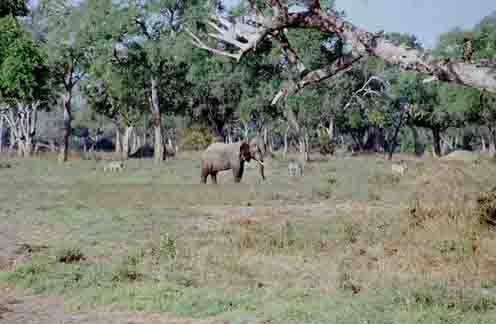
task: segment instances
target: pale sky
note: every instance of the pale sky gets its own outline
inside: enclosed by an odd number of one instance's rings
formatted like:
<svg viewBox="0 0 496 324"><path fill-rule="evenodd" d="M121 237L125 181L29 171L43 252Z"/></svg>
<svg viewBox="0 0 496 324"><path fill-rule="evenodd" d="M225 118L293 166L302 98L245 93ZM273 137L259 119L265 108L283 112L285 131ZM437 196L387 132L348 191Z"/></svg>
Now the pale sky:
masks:
<svg viewBox="0 0 496 324"><path fill-rule="evenodd" d="M435 45L437 38L440 34L458 26L464 28L473 27L480 19L496 10L496 0L491 0L336 0L337 10L345 10L347 20L372 32L382 30L389 32L398 32L414 34L418 37L424 47L431 48ZM238 2L238 0L225 0L226 4L230 5Z"/></svg>
<svg viewBox="0 0 496 324"><path fill-rule="evenodd" d="M382 29L387 32L400 32L414 34L418 37L424 47L432 48L435 44L439 35L455 27L471 28L483 17L496 11L496 0L336 0L338 10L345 10L347 20L359 26L374 32ZM239 2L239 0L223 0L228 6ZM37 0L30 0L36 3Z"/></svg>

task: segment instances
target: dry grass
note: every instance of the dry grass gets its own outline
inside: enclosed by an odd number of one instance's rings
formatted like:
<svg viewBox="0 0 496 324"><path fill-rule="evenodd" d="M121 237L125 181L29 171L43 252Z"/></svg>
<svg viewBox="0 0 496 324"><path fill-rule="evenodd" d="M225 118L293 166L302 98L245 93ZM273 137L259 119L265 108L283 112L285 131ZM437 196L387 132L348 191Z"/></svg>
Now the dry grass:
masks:
<svg viewBox="0 0 496 324"><path fill-rule="evenodd" d="M159 311L200 318L214 316L239 322L245 319L285 323L292 321L325 323L339 318L348 323L397 321L403 323L439 322L443 319L467 323L490 323L496 300L468 292L496 285L496 234L493 228L478 222L477 198L496 178L495 166L486 161L471 163L399 157L408 161L409 170L403 178L393 178L389 162L378 156L361 156L349 158L314 159L303 178L290 179L287 174L287 161L278 156L267 160L267 183L260 183L256 169L247 170L242 184L233 184L230 172L220 175L220 186L199 186L198 153L187 151L157 167L149 160L129 160L125 172L118 175L104 175L97 160L73 160L61 166L48 159L16 160L13 168L0 170L0 231L11 233L11 239L0 238L0 247L7 248L14 243L27 242L51 247L33 254L26 262L18 263L3 277L21 286L61 293L77 304L120 304L134 310ZM0 254L0 258L13 259L13 254ZM71 261L65 264L59 256Z"/></svg>

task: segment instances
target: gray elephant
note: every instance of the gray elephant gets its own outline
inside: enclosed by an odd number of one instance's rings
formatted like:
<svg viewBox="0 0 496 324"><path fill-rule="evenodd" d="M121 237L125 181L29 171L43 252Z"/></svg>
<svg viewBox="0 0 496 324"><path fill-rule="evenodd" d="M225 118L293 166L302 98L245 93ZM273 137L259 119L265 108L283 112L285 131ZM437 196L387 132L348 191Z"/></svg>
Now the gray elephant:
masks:
<svg viewBox="0 0 496 324"><path fill-rule="evenodd" d="M253 159L259 163L260 174L263 180L265 180L264 172L263 155L256 141L252 140L250 143L243 141L229 144L221 143L212 143L203 153L201 159L201 183L205 184L207 182L207 178L210 174L213 183L217 185L217 173L221 171L232 169L235 183L239 183L241 181L244 169L244 163Z"/></svg>

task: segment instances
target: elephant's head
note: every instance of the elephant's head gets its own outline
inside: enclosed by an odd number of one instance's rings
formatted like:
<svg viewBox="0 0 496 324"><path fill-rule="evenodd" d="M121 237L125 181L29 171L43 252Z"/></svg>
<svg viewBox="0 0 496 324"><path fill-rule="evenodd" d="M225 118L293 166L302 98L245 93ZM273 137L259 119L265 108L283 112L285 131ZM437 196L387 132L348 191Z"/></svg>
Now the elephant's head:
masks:
<svg viewBox="0 0 496 324"><path fill-rule="evenodd" d="M259 166L260 174L265 181L264 171L264 167L263 154L261 149L256 141L251 141L249 144L243 141L240 147L240 151L242 160L248 162L252 159L258 162Z"/></svg>

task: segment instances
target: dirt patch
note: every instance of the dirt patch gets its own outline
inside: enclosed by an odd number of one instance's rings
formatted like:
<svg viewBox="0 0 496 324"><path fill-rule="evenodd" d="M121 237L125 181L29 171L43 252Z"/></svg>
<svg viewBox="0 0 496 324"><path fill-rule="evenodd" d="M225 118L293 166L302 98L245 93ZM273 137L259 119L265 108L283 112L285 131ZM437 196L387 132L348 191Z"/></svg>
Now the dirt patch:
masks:
<svg viewBox="0 0 496 324"><path fill-rule="evenodd" d="M174 317L167 314L152 314L148 313L123 311L117 307L85 308L77 310L72 310L64 304L64 298L53 296L37 296L27 291L20 290L7 286L0 285L0 323L17 324L47 324L60 323L83 324L183 324L227 324L228 322L215 319L198 320L194 319Z"/></svg>
<svg viewBox="0 0 496 324"><path fill-rule="evenodd" d="M419 222L429 219L440 218L456 218L460 216L465 216L470 217L472 211L475 207L475 202L476 195L480 189L479 183L460 166L448 163L434 165L427 169L415 180L415 190L411 198L411 207L410 214Z"/></svg>
<svg viewBox="0 0 496 324"><path fill-rule="evenodd" d="M481 156L477 153L469 151L459 150L451 153L441 158L445 160L458 161L469 162L473 162L477 161L480 157Z"/></svg>

